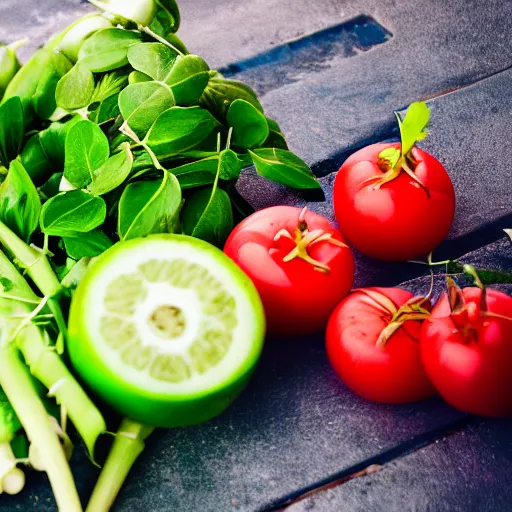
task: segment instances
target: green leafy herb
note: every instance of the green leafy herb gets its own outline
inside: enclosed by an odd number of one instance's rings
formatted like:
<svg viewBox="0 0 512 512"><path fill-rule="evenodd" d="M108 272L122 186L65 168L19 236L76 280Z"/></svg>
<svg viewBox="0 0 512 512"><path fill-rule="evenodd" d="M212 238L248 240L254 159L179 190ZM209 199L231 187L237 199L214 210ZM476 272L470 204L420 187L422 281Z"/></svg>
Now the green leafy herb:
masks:
<svg viewBox="0 0 512 512"><path fill-rule="evenodd" d="M233 227L233 214L229 195L223 190L218 187L222 166L229 158L219 152L217 163L217 168L214 182L211 188L202 189L192 194L186 202L183 210L182 219L183 229L186 234L205 240L220 247L223 245ZM220 134L217 141L220 147Z"/></svg>
<svg viewBox="0 0 512 512"><path fill-rule="evenodd" d="M115 189L123 183L130 173L133 162L133 156L131 152L129 143L122 143L120 152L112 156L100 167L94 171L91 182L87 187L90 192L97 195L103 195Z"/></svg>
<svg viewBox="0 0 512 512"><path fill-rule="evenodd" d="M265 147L273 147L285 150L288 150L288 146L285 138L277 122L267 117L267 121L269 129L269 135L262 145Z"/></svg>
<svg viewBox="0 0 512 512"><path fill-rule="evenodd" d="M24 241L28 243L32 235L38 226L41 209L41 202L37 191L30 177L19 160L13 160L10 165L8 174L5 180L0 187L0 220L6 225Z"/></svg>
<svg viewBox="0 0 512 512"><path fill-rule="evenodd" d="M220 161L220 172L219 177L223 180L236 180L239 176L241 169L240 161L235 153L231 150L225 150L220 153L199 160L170 169L170 171L177 177L182 189L192 188L214 183L219 167L219 159Z"/></svg>
<svg viewBox="0 0 512 512"><path fill-rule="evenodd" d="M119 94L119 104L120 112L130 128L140 137L144 136L159 115L174 105L174 98L170 89L167 85L152 81L150 82L142 82L129 85Z"/></svg>
<svg viewBox="0 0 512 512"><path fill-rule="evenodd" d="M153 181L139 181L131 183L126 187L119 202L118 221L118 234L121 240L126 240L143 236L154 233L173 233L177 229L182 200L180 186L175 176L166 171L162 179Z"/></svg>
<svg viewBox="0 0 512 512"><path fill-rule="evenodd" d="M209 80L209 67L205 61L200 57L193 55L184 55L177 58L175 63L172 67L165 81L171 87L177 105L186 106L197 104L205 89Z"/></svg>
<svg viewBox="0 0 512 512"><path fill-rule="evenodd" d="M177 53L162 43L139 43L129 48L128 55L129 62L134 69L148 76L157 81L166 82L170 72L177 58Z"/></svg>
<svg viewBox="0 0 512 512"><path fill-rule="evenodd" d="M72 68L71 62L61 53L54 53L40 76L32 101L36 114L43 119L49 119L57 108L56 95L56 90L60 81Z"/></svg>
<svg viewBox="0 0 512 512"><path fill-rule="evenodd" d="M33 120L36 115L33 104L33 100L40 78L47 66L52 66L53 52L45 48L42 48L37 51L32 56L15 75L10 82L5 91L3 102L11 98L18 96L22 102L24 115L25 126L28 126Z"/></svg>
<svg viewBox="0 0 512 512"><path fill-rule="evenodd" d="M233 144L238 147L243 148L251 148L259 146L268 138L269 132L269 126L266 118L255 106L243 99L236 99L231 104L227 113L227 122L229 126L233 128Z"/></svg>
<svg viewBox="0 0 512 512"><path fill-rule="evenodd" d="M69 111L76 110L85 107L91 103L95 88L94 77L91 71L86 67L80 64L76 64L70 71L59 80L56 89L56 102L57 106Z"/></svg>
<svg viewBox="0 0 512 512"><path fill-rule="evenodd" d="M179 107L172 107L160 115L153 124L146 136L145 141L160 159L185 152L195 147L209 136L217 125L215 118L206 110L199 107L191 107L187 108Z"/></svg>
<svg viewBox="0 0 512 512"><path fill-rule="evenodd" d="M98 14L91 14L93 15L83 17L73 24L65 33L57 48L63 53L74 63L78 60L78 53L85 40L98 30L112 27L111 23L103 16Z"/></svg>
<svg viewBox="0 0 512 512"><path fill-rule="evenodd" d="M65 143L65 158L64 177L77 188L82 188L88 185L93 179L94 172L102 166L109 159L110 150L107 138L99 127L91 121L84 120L75 124L70 130Z"/></svg>
<svg viewBox="0 0 512 512"><path fill-rule="evenodd" d="M21 67L15 52L18 46L24 44L24 40L9 45L0 44L0 100L9 84Z"/></svg>
<svg viewBox="0 0 512 512"><path fill-rule="evenodd" d="M115 119L120 115L120 111L118 103L119 94L115 94L110 96L105 99L93 110L89 113L89 120L90 120L99 125L106 123Z"/></svg>
<svg viewBox="0 0 512 512"><path fill-rule="evenodd" d="M66 235L63 239L67 254L72 258L76 260L98 256L112 246L112 242L109 237L100 230L94 230L87 233L77 233L74 235Z"/></svg>
<svg viewBox="0 0 512 512"><path fill-rule="evenodd" d="M182 219L184 233L205 240L219 247L222 247L233 228L233 216L230 198L226 192L218 187L216 183L212 187L198 190L185 202Z"/></svg>
<svg viewBox="0 0 512 512"><path fill-rule="evenodd" d="M259 101L255 92L247 85L235 80L229 80L215 75L210 77L209 83L200 99L200 105L211 112L215 117L221 121L225 121L228 110L232 102L238 99L242 99L250 103L262 113L263 109Z"/></svg>
<svg viewBox="0 0 512 512"><path fill-rule="evenodd" d="M56 166L60 168L64 165L65 155L65 143L67 135L73 126L82 120L82 117L78 115L74 115L67 122L54 122L46 129L40 132L41 144L44 151L52 163Z"/></svg>
<svg viewBox="0 0 512 512"><path fill-rule="evenodd" d="M129 82L130 85L136 83L152 81L151 77L139 71L134 71L129 74L128 78Z"/></svg>
<svg viewBox="0 0 512 512"><path fill-rule="evenodd" d="M106 205L103 199L88 192L81 190L75 190L62 193L48 200L43 206L40 218L40 226L43 233L52 236L76 236L76 233L85 233L91 231L99 226L105 221L106 215Z"/></svg>
<svg viewBox="0 0 512 512"><path fill-rule="evenodd" d="M430 116L430 112L428 107L425 102L414 102L408 108L405 116L403 122L397 112L396 116L399 124L402 144L401 150L403 155L407 155L414 146L416 142L423 139L427 136L427 132L425 130L428 124Z"/></svg>
<svg viewBox="0 0 512 512"><path fill-rule="evenodd" d="M45 181L53 171L53 166L42 145L40 133L36 133L28 139L20 155L21 162L34 184L39 185Z"/></svg>
<svg viewBox="0 0 512 512"><path fill-rule="evenodd" d="M307 165L298 157L291 152L276 148L266 149L257 149L253 151L249 151L255 166L257 173L269 179L290 187L300 189L307 189L320 188L320 185Z"/></svg>
<svg viewBox="0 0 512 512"><path fill-rule="evenodd" d="M130 46L139 42L142 38L138 33L117 28L106 28L95 33L85 41L80 50L78 64L88 69L94 73L105 72L120 68L128 64L128 59L127 55Z"/></svg>
<svg viewBox="0 0 512 512"><path fill-rule="evenodd" d="M166 32L177 32L179 28L180 24L180 12L176 0L156 0L156 4L162 9L159 9L167 12L172 20L169 24L165 26Z"/></svg>
<svg viewBox="0 0 512 512"><path fill-rule="evenodd" d="M121 92L128 84L128 76L126 72L120 71L114 71L103 76L99 82L96 85L93 95L91 99L91 103L97 102L101 102L108 98Z"/></svg>
<svg viewBox="0 0 512 512"><path fill-rule="evenodd" d="M24 133L24 117L22 104L19 97L12 97L0 105L0 164L8 167L11 160L17 157L20 151Z"/></svg>
<svg viewBox="0 0 512 512"><path fill-rule="evenodd" d="M48 199L55 196L60 192L59 188L63 177L63 172L55 173L39 188L41 197L44 199Z"/></svg>

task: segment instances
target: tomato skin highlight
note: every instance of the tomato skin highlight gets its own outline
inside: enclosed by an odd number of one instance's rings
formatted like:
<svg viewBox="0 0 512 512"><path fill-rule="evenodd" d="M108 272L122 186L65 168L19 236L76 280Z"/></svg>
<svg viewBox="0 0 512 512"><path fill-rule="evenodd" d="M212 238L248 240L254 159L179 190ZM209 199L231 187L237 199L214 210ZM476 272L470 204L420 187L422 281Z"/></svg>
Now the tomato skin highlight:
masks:
<svg viewBox="0 0 512 512"><path fill-rule="evenodd" d="M369 400L386 403L406 403L422 400L435 395L435 390L424 372L421 360L419 342L421 322L409 319L391 336L385 345L377 345L379 335L388 323L383 312L368 301L368 297L360 291L354 291L340 303L331 316L327 328L326 339L327 355L332 366L343 382L357 394ZM399 288L370 288L388 297L399 307L413 297L412 293Z"/></svg>
<svg viewBox="0 0 512 512"><path fill-rule="evenodd" d="M449 233L455 212L455 195L452 182L442 164L432 156L418 148L413 148L412 155L417 163L415 173L428 190L431 197L409 176L404 171L395 179L376 190L373 183L364 183L370 178L384 175L377 163L379 153L388 147L401 148L399 143L380 143L363 148L349 157L341 167L336 177L333 192L333 199L336 218L342 233L356 248L366 255L379 259L393 261L404 261L429 253L443 241Z"/></svg>
<svg viewBox="0 0 512 512"><path fill-rule="evenodd" d="M259 293L264 306L267 322L268 335L289 337L306 335L322 330L326 325L329 315L342 298L349 292L353 282L354 262L350 249L322 241L308 247L308 252L311 257L329 266L329 273L323 273L315 269L310 263L298 258L284 263L283 258L295 248L294 242L285 238L275 241L276 234L285 228L292 236L297 228L301 209L289 206L275 206L258 211L241 222L232 232L225 245L224 252L250 277ZM304 216L309 232L319 229L331 234L333 239L344 243L343 237L326 218L308 210Z"/></svg>
<svg viewBox="0 0 512 512"><path fill-rule="evenodd" d="M469 327L473 329L472 335L464 336L464 328L457 326L450 314L448 299L445 293L433 309L431 318L424 322L421 334L421 353L425 369L440 395L451 405L465 412L492 417L507 417L512 415L512 320L479 315L470 322ZM487 288L487 304L489 312L512 318L512 298L504 293ZM462 290L466 303L478 305L482 291L474 286Z"/></svg>

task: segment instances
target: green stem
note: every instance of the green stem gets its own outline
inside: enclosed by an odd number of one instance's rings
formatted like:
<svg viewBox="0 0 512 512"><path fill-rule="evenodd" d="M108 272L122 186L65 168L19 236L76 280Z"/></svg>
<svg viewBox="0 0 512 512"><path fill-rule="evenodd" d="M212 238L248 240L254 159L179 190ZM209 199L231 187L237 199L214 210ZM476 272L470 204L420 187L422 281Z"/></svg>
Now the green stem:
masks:
<svg viewBox="0 0 512 512"><path fill-rule="evenodd" d="M43 295L51 297L48 302L48 306L50 310L54 315L58 328L63 334L66 341L68 336L66 323L59 302L55 297L61 292L62 287L50 264L48 259L45 254L30 246L24 242L2 222L0 222L0 243L6 247L14 256L18 261L20 266L25 269Z"/></svg>
<svg viewBox="0 0 512 512"><path fill-rule="evenodd" d="M23 355L27 364L35 378L41 382L49 391L49 395L55 397L57 403L63 405L71 421L84 441L89 451L90 458L94 459L94 449L96 441L101 434L106 431L106 425L102 415L70 372L54 348L45 346L41 333L36 326L31 325L22 331L17 339L17 344Z"/></svg>
<svg viewBox="0 0 512 512"><path fill-rule="evenodd" d="M58 403L63 405L80 435L84 439L92 459L96 439L107 429L104 420L99 411L70 372L54 348L46 343L41 330L33 324L29 324L17 335L16 342L33 374L52 394L56 399ZM0 250L0 274L11 282L13 286L12 293L27 300L36 301L36 296L25 279L21 276L9 259ZM6 302L5 310L12 312L16 311L29 315L33 308L29 303L8 299L0 299ZM10 320L10 329L3 328L5 338L10 338L17 328L19 321ZM11 305L10 311L6 305Z"/></svg>
<svg viewBox="0 0 512 512"><path fill-rule="evenodd" d="M15 257L19 262L20 266L26 269L29 275L43 294L52 297L57 295L61 290L61 285L52 268L46 256L41 252L30 246L24 242L2 222L0 222L0 243L6 247Z"/></svg>
<svg viewBox="0 0 512 512"><path fill-rule="evenodd" d="M183 56L183 52L178 49L178 48L162 37L160 36L148 27L147 26L139 25L139 30L144 32L154 39L170 48L178 54L178 55Z"/></svg>
<svg viewBox="0 0 512 512"><path fill-rule="evenodd" d="M35 389L28 369L21 360L18 349L11 345L2 347L0 357L0 383L22 424L30 441L35 444L45 463L45 468L51 484L59 510L67 512L81 512L82 509L71 471L58 437L54 430L48 415Z"/></svg>
<svg viewBox="0 0 512 512"><path fill-rule="evenodd" d="M485 269L477 268L478 274L481 281L484 285L501 284L512 284L512 273L489 269ZM447 265L447 274L465 274L464 264L454 261L449 261ZM466 274L469 277L473 277L469 274Z"/></svg>
<svg viewBox="0 0 512 512"><path fill-rule="evenodd" d="M142 452L145 446L144 442L147 437L153 432L154 428L137 423L125 417L121 423L112 446L86 509L86 512L106 512L110 509L116 498L130 470L138 457Z"/></svg>

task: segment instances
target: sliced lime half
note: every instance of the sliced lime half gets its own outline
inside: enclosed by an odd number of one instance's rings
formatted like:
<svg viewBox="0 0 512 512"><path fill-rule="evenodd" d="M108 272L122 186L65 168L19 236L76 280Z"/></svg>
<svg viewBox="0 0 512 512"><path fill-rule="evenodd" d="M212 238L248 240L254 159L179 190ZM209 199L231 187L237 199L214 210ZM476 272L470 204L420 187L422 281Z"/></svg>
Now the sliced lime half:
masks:
<svg viewBox="0 0 512 512"><path fill-rule="evenodd" d="M224 410L244 387L261 352L264 336L264 315L260 299L252 283L238 267L219 250L203 241L180 235L154 235L119 243L104 253L90 268L76 290L71 307L69 325L69 353L74 367L91 388L120 413L142 423L154 426L182 426L205 421Z"/></svg>

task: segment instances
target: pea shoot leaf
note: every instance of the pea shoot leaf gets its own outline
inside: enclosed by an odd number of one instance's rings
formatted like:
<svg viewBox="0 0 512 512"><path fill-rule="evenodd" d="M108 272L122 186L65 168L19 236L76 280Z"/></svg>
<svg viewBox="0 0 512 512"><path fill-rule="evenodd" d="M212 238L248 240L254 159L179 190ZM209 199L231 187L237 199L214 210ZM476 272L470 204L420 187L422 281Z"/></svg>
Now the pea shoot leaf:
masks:
<svg viewBox="0 0 512 512"><path fill-rule="evenodd" d="M302 161L298 156L288 151L275 148L267 148L263 149L256 149L253 151L249 151L258 174L272 180L292 188L303 189L307 189L320 188L320 185L307 164Z"/></svg>
<svg viewBox="0 0 512 512"><path fill-rule="evenodd" d="M199 107L191 107L187 108L179 107L172 107L161 114L152 125L145 138L145 141L155 153L157 157L164 158L183 153L193 148L199 144L209 136L217 125L215 118L206 110Z"/></svg>
<svg viewBox="0 0 512 512"><path fill-rule="evenodd" d="M91 258L99 255L113 245L112 241L102 230L94 230L87 233L79 233L69 234L62 238L63 240L67 254L73 259L78 260L81 258Z"/></svg>
<svg viewBox="0 0 512 512"><path fill-rule="evenodd" d="M176 177L169 172L165 172L164 176L159 180L131 182L125 189L119 201L118 212L118 234L121 240L127 240L148 235L154 233L172 233L176 231L179 223L179 214L182 202L181 190Z"/></svg>
<svg viewBox="0 0 512 512"><path fill-rule="evenodd" d="M186 106L197 104L203 93L209 81L209 67L205 61L200 57L195 55L184 55L178 57L165 80L165 81L171 88L177 105Z"/></svg>
<svg viewBox="0 0 512 512"><path fill-rule="evenodd" d="M100 128L94 123L87 120L83 120L78 122L70 129L65 141L65 156L64 177L73 185L78 188L82 188L88 185L93 180L94 172L98 169L106 162L109 157L110 151L108 140Z"/></svg>
<svg viewBox="0 0 512 512"><path fill-rule="evenodd" d="M107 159L103 165L93 172L92 180L87 187L90 192L97 195L103 195L113 190L122 184L128 176L131 170L133 162L133 156L131 152L129 143L126 142L121 145L121 151Z"/></svg>
<svg viewBox="0 0 512 512"><path fill-rule="evenodd" d="M56 195L47 201L43 206L40 218L40 226L42 231L48 235L53 236L74 236L78 233L86 233L98 227L105 221L106 215L106 205L103 199L88 192L81 190L74 190Z"/></svg>
<svg viewBox="0 0 512 512"><path fill-rule="evenodd" d="M95 88L94 77L91 71L81 64L76 64L71 70L60 79L57 85L55 94L57 106L69 111L76 110L87 106L91 103Z"/></svg>
<svg viewBox="0 0 512 512"><path fill-rule="evenodd" d="M215 180L211 187L201 189L191 195L185 203L183 210L182 219L183 230L185 234L202 239L219 247L223 246L233 227L233 214L229 195L223 190L218 187L218 183L221 169L222 160L219 157Z"/></svg>
<svg viewBox="0 0 512 512"><path fill-rule="evenodd" d="M255 106L243 99L237 99L231 103L227 115L227 122L229 126L233 128L232 140L234 145L241 148L252 148L260 145L268 138L269 132L269 126L266 118Z"/></svg>
<svg viewBox="0 0 512 512"><path fill-rule="evenodd" d="M145 135L159 115L174 105L174 98L170 89L167 85L152 81L150 82L142 82L129 85L120 93L118 102L120 111L124 119L130 128L141 138Z"/></svg>
<svg viewBox="0 0 512 512"><path fill-rule="evenodd" d="M161 43L141 43L131 46L127 54L130 65L136 70L146 75L157 81L165 82L176 60L178 54L167 46Z"/></svg>
<svg viewBox="0 0 512 512"><path fill-rule="evenodd" d="M98 31L88 38L80 48L78 64L88 69L94 73L105 72L120 68L128 64L128 58L127 56L129 47L141 41L141 34L119 28L107 28Z"/></svg>
<svg viewBox="0 0 512 512"><path fill-rule="evenodd" d="M37 228L39 221L39 216L41 209L41 202L37 191L30 177L18 158L11 162L8 173L6 178L0 187L0 220L5 224L24 241L28 243L32 235Z"/></svg>
<svg viewBox="0 0 512 512"><path fill-rule="evenodd" d="M19 97L12 97L0 105L0 164L8 167L11 160L17 157L20 151L24 135L24 117L22 104Z"/></svg>

